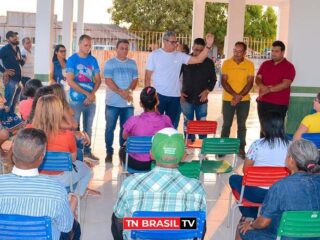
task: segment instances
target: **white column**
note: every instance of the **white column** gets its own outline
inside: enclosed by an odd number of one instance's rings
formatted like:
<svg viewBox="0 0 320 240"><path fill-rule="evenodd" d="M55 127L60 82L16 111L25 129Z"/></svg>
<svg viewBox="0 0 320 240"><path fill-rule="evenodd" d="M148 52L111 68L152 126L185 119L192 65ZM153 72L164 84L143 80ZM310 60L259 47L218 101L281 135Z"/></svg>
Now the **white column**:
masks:
<svg viewBox="0 0 320 240"><path fill-rule="evenodd" d="M62 32L62 44L65 45L67 52L67 57L71 55L72 51L73 30L73 0L64 0L63 3L63 13Z"/></svg>
<svg viewBox="0 0 320 240"><path fill-rule="evenodd" d="M35 39L35 77L43 81L48 81L49 72L52 55L53 33L54 4L54 0L37 0L36 26Z"/></svg>
<svg viewBox="0 0 320 240"><path fill-rule="evenodd" d="M84 15L84 0L78 0L78 4L77 19L77 23L76 40L76 47L78 47L78 45L77 43L79 38L84 32L84 19L83 21Z"/></svg>
<svg viewBox="0 0 320 240"><path fill-rule="evenodd" d="M243 41L244 32L245 14L245 0L229 0L228 11L227 35L226 37L225 46L225 54L227 58L232 56L234 45L237 41Z"/></svg>
<svg viewBox="0 0 320 240"><path fill-rule="evenodd" d="M205 12L205 8L206 0L194 0L193 3L193 13L192 32L192 41L196 38L203 38L204 36L204 26Z"/></svg>
<svg viewBox="0 0 320 240"><path fill-rule="evenodd" d="M288 37L289 21L289 17L290 3L288 2L284 2L279 5L278 24L277 22L278 27L277 32L277 39L283 41L286 45L288 42Z"/></svg>

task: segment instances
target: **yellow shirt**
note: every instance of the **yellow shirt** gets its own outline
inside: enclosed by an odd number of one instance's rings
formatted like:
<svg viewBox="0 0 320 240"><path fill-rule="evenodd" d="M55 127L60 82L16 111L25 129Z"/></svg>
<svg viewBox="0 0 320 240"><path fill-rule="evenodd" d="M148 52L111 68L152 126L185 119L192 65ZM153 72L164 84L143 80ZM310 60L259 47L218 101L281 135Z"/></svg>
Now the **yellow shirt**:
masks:
<svg viewBox="0 0 320 240"><path fill-rule="evenodd" d="M234 91L238 93L246 86L248 76L254 76L254 63L246 59L239 64L236 63L233 59L234 58L230 58L223 63L222 70L222 74L229 76L227 81ZM226 101L231 101L233 97L229 93L224 90L223 91L223 100ZM241 101L246 101L250 100L250 95L248 94L244 96L243 97Z"/></svg>
<svg viewBox="0 0 320 240"><path fill-rule="evenodd" d="M302 120L301 124L308 128L308 133L320 133L320 112L316 112L316 113L308 115Z"/></svg>

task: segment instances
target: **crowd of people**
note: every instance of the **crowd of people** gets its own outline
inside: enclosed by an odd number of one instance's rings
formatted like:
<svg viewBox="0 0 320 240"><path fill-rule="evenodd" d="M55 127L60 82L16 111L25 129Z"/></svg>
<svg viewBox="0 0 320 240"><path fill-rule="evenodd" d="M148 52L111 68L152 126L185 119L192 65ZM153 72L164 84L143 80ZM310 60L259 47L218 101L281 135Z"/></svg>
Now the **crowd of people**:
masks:
<svg viewBox="0 0 320 240"><path fill-rule="evenodd" d="M116 47L116 56L106 61L102 75L97 59L91 54L92 38L84 34L78 40L78 51L67 58L65 45L55 45L50 71L48 86L43 86L43 82L34 78L32 41L27 37L22 40L23 48L20 52L18 32L9 31L6 35L8 44L0 50L0 70L3 74L4 96L0 100L0 146L6 141L14 139L11 149L7 153L0 148L1 158L13 165L11 172L0 176L0 213L36 216L49 216L52 220L52 239L80 239L81 231L77 216L77 199L73 193L67 194L66 189L76 183L76 192L83 196L87 194L99 196L101 192L88 188L92 175L92 167L100 162L91 149L92 126L96 108L96 94L101 84L101 74L105 80L106 89L105 112L106 127L105 131L106 163L112 163L114 155L113 142L118 119L120 123L119 144L119 155L121 162L125 163L125 143L129 136L153 136L151 154L129 154L127 167L141 173L127 177L121 187L114 209L111 229L114 239L130 239L130 232L123 230L123 218L131 216L136 210L169 211L188 211L197 210L206 211L206 197L204 187L200 181L183 176L178 169L179 163L186 157L184 135L177 130L182 112L184 119L184 130L189 120L207 120L208 96L214 88L217 80L214 61L209 57L215 38L211 33L204 38L194 38L191 55L185 46L179 49L176 34L170 30L163 34L163 47L151 52L147 60L144 87L140 94L140 106L144 109L140 115L134 115L133 93L138 83L138 70L136 62L128 57L130 42L124 38L118 41ZM221 83L223 88L222 107L223 122L221 136L228 139L235 114L237 118L237 136L240 140L239 157L243 159L243 172L250 166L286 166L292 174L274 184L270 189L255 187L247 187L243 195L247 200L262 204L261 212L251 207L240 207L241 216L235 239L275 239L276 233L282 213L289 210L320 210L320 197L319 154L314 144L301 138L303 133L319 133L320 92L314 100L313 107L316 112L304 117L291 142L286 136L284 124L290 98L290 88L295 76L295 67L284 57L285 45L280 41L275 41L272 45L271 59L264 62L255 75L253 62L246 58L247 45L241 41L235 43L232 57L224 61L221 70ZM246 122L250 107L250 93L255 82L259 89L259 95L257 99L258 113L261 129L260 138L253 142L246 152ZM47 151L66 152L71 154L73 169L69 172L38 170ZM228 180L233 191L241 192L242 176L234 174ZM189 135L190 140L194 141L197 136ZM155 168L151 167L151 161L155 161Z"/></svg>

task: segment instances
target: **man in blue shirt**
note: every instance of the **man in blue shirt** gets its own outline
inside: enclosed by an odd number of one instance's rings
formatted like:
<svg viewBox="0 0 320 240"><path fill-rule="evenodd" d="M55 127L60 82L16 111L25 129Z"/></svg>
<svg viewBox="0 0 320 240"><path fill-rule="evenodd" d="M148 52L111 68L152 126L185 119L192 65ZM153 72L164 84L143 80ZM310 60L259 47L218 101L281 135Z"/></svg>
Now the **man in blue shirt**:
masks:
<svg viewBox="0 0 320 240"><path fill-rule="evenodd" d="M96 109L95 94L99 87L101 83L100 71L98 63L95 57L90 54L92 44L92 40L90 36L86 35L80 36L78 45L79 47L79 51L68 58L66 68L67 74L66 78L68 83L70 87L70 105L75 112L75 118L80 125L80 117L82 113L83 125L83 130L88 134L91 140L92 132L92 127L93 121L95 114ZM90 145L86 145L84 148L84 156L94 161L99 161L99 158L98 158L92 154Z"/></svg>
<svg viewBox="0 0 320 240"><path fill-rule="evenodd" d="M136 88L138 81L138 72L136 63L134 60L127 58L129 48L129 44L128 40L122 39L117 42L116 49L116 56L105 63L104 70L104 74L105 82L107 86L106 91L106 104L105 115L106 123L105 138L107 153L105 161L108 162L112 162L114 132L118 118L120 117L120 132L119 136L120 142L120 147L123 146L124 140L122 136L123 126L129 117L134 113L132 91Z"/></svg>
<svg viewBox="0 0 320 240"><path fill-rule="evenodd" d="M19 43L18 32L8 31L6 37L8 44L2 48L1 47L0 54L0 59L2 60L3 66L0 63L0 70L3 74L3 81L5 88L5 93L6 103L9 108L10 106L10 112L14 113L16 101L18 101L20 92L21 92L21 88L19 87L19 83L21 79L21 67L25 64L21 54L19 47L18 48Z"/></svg>

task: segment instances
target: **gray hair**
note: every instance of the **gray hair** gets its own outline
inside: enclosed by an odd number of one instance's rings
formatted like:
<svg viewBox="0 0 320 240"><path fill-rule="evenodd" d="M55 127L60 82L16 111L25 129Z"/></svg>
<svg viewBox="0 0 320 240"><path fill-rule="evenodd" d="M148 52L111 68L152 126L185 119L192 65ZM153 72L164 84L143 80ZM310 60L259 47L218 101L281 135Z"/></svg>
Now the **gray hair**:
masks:
<svg viewBox="0 0 320 240"><path fill-rule="evenodd" d="M37 160L38 160L41 155L45 153L46 149L47 141L46 134L42 130L31 128L25 128L27 129L23 129L19 130L14 140L13 147L13 159L16 164L17 160L19 162L28 163L26 164L31 164Z"/></svg>
<svg viewBox="0 0 320 240"><path fill-rule="evenodd" d="M173 31L167 31L163 33L162 40L167 40L171 37L176 37L176 33Z"/></svg>
<svg viewBox="0 0 320 240"><path fill-rule="evenodd" d="M300 139L295 141L291 143L288 149L288 156L292 157L292 158L296 163L298 170L301 170L307 172L314 173L319 171L320 170L320 166L318 165L319 155L317 148L314 143L304 139Z"/></svg>
<svg viewBox="0 0 320 240"><path fill-rule="evenodd" d="M29 37L24 37L22 40L22 44L26 44L24 43L29 40L30 42L31 40L31 38Z"/></svg>

